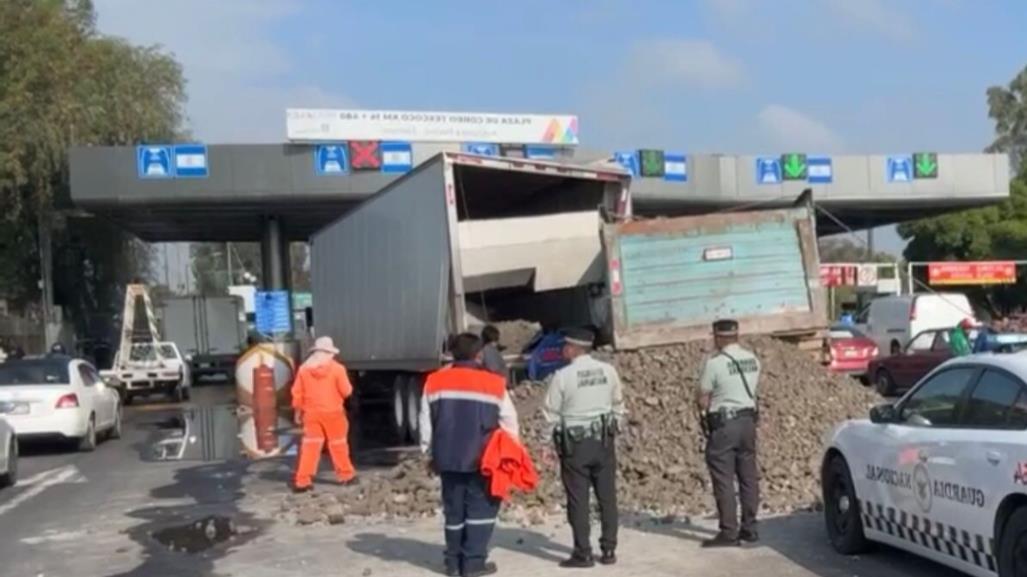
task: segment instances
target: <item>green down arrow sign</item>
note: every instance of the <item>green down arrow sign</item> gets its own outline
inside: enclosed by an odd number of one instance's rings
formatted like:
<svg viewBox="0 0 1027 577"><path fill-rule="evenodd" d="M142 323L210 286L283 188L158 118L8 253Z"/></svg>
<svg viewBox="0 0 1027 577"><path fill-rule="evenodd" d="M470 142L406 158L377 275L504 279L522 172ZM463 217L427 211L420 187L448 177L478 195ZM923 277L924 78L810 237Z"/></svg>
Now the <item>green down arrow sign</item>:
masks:
<svg viewBox="0 0 1027 577"><path fill-rule="evenodd" d="M783 169L783 176L785 181L806 180L808 172L807 157L805 154L790 153L782 155L781 162Z"/></svg>
<svg viewBox="0 0 1027 577"><path fill-rule="evenodd" d="M938 162L936 153L914 153L914 178L919 179L934 179L938 177Z"/></svg>

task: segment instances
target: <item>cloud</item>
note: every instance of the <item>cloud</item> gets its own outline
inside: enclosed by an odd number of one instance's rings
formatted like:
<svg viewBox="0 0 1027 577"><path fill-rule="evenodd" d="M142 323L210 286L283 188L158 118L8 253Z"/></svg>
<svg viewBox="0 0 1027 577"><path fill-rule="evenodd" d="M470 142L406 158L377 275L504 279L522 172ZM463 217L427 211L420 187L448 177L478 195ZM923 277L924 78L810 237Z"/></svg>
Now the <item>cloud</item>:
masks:
<svg viewBox="0 0 1027 577"><path fill-rule="evenodd" d="M709 41L692 39L659 39L640 42L632 49L627 63L629 74L637 79L652 82L677 83L704 88L727 88L740 85L744 80L744 67L740 60L723 53Z"/></svg>
<svg viewBox="0 0 1027 577"><path fill-rule="evenodd" d="M843 139L825 124L793 109L777 104L771 104L762 109L757 116L758 124L773 148L779 150L800 150L819 153L841 152L844 148Z"/></svg>
<svg viewBox="0 0 1027 577"><path fill-rule="evenodd" d="M871 28L894 40L905 41L910 39L916 34L911 22L906 14L896 7L894 2L885 3L881 0L830 0L829 5L840 17L858 25Z"/></svg>
<svg viewBox="0 0 1027 577"><path fill-rule="evenodd" d="M187 82L189 128L195 137L208 142L279 142L285 140L285 108L292 106L348 106L353 102L344 95L331 94L314 85L297 84L289 78L296 65L286 50L275 41L274 28L301 8L298 0L176 0L155 10L157 4L135 0L96 0L98 27L102 33L123 37L134 43L147 45L160 44L173 54L182 65Z"/></svg>

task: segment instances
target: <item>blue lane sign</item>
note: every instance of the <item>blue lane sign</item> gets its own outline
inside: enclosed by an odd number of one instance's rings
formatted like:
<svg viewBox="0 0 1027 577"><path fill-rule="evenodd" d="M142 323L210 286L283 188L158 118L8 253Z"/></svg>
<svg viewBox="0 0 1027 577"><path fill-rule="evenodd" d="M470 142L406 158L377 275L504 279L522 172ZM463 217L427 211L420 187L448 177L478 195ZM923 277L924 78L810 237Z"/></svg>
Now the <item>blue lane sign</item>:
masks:
<svg viewBox="0 0 1027 577"><path fill-rule="evenodd" d="M779 157L757 157L755 161L755 166L756 180L757 184L780 184L782 181L782 172Z"/></svg>
<svg viewBox="0 0 1027 577"><path fill-rule="evenodd" d="M323 145L318 145L315 149L314 162L315 160L315 171L317 175L344 175L349 173L349 167L347 146L344 142L339 144Z"/></svg>
<svg viewBox="0 0 1027 577"><path fill-rule="evenodd" d="M463 143L462 148L463 152L476 155L485 156L500 156L500 148L498 144L490 143Z"/></svg>
<svg viewBox="0 0 1027 577"><path fill-rule="evenodd" d="M412 145L408 142L382 142L380 148L382 161L380 170L384 173L404 173L408 172L412 169L413 165Z"/></svg>
<svg viewBox="0 0 1027 577"><path fill-rule="evenodd" d="M886 161L886 171L887 181L901 183L913 181L913 164L911 155L897 155L895 156L889 156Z"/></svg>
<svg viewBox="0 0 1027 577"><path fill-rule="evenodd" d="M254 303L255 307L256 327L258 332L264 334L279 334L291 332L291 324L289 300L289 293L285 291L258 291L255 295Z"/></svg>
<svg viewBox="0 0 1027 577"><path fill-rule="evenodd" d="M525 158L537 160L556 160L556 151L555 147L534 145L525 145Z"/></svg>
<svg viewBox="0 0 1027 577"><path fill-rule="evenodd" d="M182 144L174 146L174 157L175 173L177 177L192 178L205 178L209 176L207 146L200 144Z"/></svg>
<svg viewBox="0 0 1027 577"><path fill-rule="evenodd" d="M137 147L137 173L139 178L154 179L166 179L174 177L173 158L172 147L167 145L144 145Z"/></svg>
<svg viewBox="0 0 1027 577"><path fill-rule="evenodd" d="M614 152L613 159L615 163L620 165L624 169L633 177L639 176L640 172L638 155L637 151L617 151L619 152Z"/></svg>
<svg viewBox="0 0 1027 577"><path fill-rule="evenodd" d="M686 155L677 153L665 152L664 157L664 178L666 181L687 182L687 164Z"/></svg>
<svg viewBox="0 0 1027 577"><path fill-rule="evenodd" d="M824 156L807 156L807 178L809 183L814 184L828 184L833 182L833 167L831 158Z"/></svg>

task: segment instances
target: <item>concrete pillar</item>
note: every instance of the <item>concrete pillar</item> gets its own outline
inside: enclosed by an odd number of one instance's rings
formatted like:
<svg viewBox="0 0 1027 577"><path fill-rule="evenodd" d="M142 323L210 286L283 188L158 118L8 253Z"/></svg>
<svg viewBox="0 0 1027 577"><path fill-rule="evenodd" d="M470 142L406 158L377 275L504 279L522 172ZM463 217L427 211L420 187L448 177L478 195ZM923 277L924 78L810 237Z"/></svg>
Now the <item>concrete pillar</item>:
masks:
<svg viewBox="0 0 1027 577"><path fill-rule="evenodd" d="M262 219L261 236L261 251L263 286L264 290L289 290L290 279L288 243L282 229L281 217L269 216Z"/></svg>
<svg viewBox="0 0 1027 577"><path fill-rule="evenodd" d="M289 244L283 229L283 224L281 218L276 216L267 216L262 218L261 235L261 256L263 291L291 291L291 272L289 254ZM288 334L276 334L274 339L276 343L287 343L292 341L292 327L291 294L289 304L289 315L290 329Z"/></svg>

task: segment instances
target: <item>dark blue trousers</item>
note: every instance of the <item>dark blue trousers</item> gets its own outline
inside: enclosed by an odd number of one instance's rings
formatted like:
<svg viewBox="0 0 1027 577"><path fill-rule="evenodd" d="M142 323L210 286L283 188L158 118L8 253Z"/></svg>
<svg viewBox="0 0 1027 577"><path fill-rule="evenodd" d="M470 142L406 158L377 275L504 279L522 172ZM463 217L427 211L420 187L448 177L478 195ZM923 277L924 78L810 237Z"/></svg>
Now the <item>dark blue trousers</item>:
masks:
<svg viewBox="0 0 1027 577"><path fill-rule="evenodd" d="M500 501L491 497L488 492L486 479L479 473L464 473L442 472L441 476L446 548L445 553L445 562L447 570L466 574L481 570L486 562L488 545L491 538L500 506Z"/></svg>

